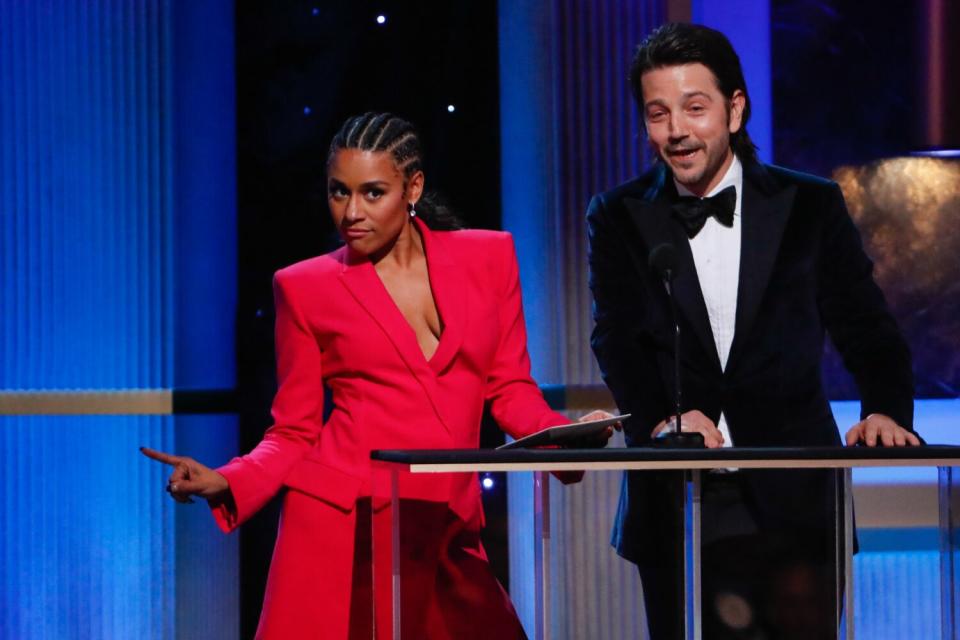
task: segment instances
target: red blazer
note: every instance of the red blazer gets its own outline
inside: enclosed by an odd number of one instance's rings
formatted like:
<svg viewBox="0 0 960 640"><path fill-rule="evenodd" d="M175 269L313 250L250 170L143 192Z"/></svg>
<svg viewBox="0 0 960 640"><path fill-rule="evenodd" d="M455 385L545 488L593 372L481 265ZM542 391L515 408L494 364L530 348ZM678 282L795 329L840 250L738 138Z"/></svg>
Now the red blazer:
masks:
<svg viewBox="0 0 960 640"><path fill-rule="evenodd" d="M423 239L432 287L444 328L437 350L429 362L424 358L412 329L390 297L370 262L349 263L346 248L292 265L275 276L277 366L279 387L272 408L273 424L252 453L235 459L218 470L228 479L237 510L215 509L214 514L223 531L231 531L262 507L284 485L349 511L358 498L387 491L387 478L378 476L372 481L369 453L373 449L478 447L482 411L487 401L499 426L516 438L569 420L549 409L530 374L517 262L509 233L474 230L433 232L415 220ZM427 475L420 483L414 479L402 489L405 497L447 502L463 520L480 526L482 515L479 486L474 476ZM327 422L322 424L324 384L331 389L334 408Z"/></svg>

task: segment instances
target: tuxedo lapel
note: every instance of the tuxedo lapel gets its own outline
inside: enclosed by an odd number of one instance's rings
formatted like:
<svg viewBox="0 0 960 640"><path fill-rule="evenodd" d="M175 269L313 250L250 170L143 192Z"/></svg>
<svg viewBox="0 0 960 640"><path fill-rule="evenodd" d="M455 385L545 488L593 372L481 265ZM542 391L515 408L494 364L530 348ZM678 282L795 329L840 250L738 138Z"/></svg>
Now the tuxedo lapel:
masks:
<svg viewBox="0 0 960 640"><path fill-rule="evenodd" d="M728 370L734 364L752 327L771 276L780 247L783 233L793 207L796 187L792 185L785 188L778 188L762 165L756 163L744 164L743 193L741 207L742 236L735 332L728 362Z"/></svg>
<svg viewBox="0 0 960 640"><path fill-rule="evenodd" d="M666 171L661 166L659 178L641 198L625 198L624 203L632 223L637 230L643 242L645 251L632 254L641 273L650 270L645 258L651 250L661 244L668 243L676 248L677 263L673 279L673 294L681 314L686 319L712 364L719 368L720 364L707 312L688 239L681 225L673 219L671 209L676 196L676 190Z"/></svg>

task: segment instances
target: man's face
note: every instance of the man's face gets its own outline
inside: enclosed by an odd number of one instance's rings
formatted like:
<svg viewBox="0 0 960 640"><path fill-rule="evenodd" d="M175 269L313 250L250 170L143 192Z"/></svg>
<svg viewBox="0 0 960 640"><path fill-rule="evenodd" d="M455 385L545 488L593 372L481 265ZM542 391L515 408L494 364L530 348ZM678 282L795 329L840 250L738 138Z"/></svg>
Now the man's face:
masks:
<svg viewBox="0 0 960 640"><path fill-rule="evenodd" d="M654 68L641 76L644 118L650 146L671 169L677 181L696 195L703 196L716 186L732 162L733 154L730 148L730 135L740 130L745 99L743 92L737 89L729 101L722 95L712 72L700 63Z"/></svg>

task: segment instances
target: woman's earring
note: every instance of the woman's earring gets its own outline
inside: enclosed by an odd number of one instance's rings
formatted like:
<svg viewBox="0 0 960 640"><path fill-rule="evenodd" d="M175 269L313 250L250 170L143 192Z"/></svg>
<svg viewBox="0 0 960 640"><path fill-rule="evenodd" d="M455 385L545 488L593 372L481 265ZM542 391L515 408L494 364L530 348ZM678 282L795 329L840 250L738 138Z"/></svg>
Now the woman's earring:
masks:
<svg viewBox="0 0 960 640"><path fill-rule="evenodd" d="M416 215L416 211L413 204L409 204L409 216L413 219Z"/></svg>

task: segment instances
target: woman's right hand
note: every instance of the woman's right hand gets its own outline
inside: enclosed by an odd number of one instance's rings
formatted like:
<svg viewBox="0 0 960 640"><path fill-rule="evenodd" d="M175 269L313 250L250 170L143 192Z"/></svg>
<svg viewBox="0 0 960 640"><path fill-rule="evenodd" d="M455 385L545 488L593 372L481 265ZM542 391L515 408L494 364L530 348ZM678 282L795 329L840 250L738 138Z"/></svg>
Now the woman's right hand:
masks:
<svg viewBox="0 0 960 640"><path fill-rule="evenodd" d="M147 457L173 467L173 471L168 480L167 490L176 501L183 503L192 502L190 496L199 496L213 502L223 501L229 494L230 490L228 481L223 475L188 457L171 455L142 446L139 450Z"/></svg>

